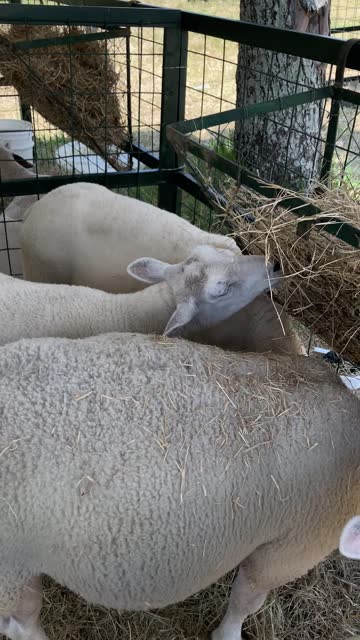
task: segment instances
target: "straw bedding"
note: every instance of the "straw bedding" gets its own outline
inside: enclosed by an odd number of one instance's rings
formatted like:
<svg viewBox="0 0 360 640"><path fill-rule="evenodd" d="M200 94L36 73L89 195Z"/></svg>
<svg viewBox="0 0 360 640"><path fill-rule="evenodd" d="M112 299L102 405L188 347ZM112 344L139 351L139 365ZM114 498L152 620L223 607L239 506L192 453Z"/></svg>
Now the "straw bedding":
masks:
<svg viewBox="0 0 360 640"><path fill-rule="evenodd" d="M143 613L118 612L90 606L75 595L47 580L45 590L42 621L51 640L79 639L95 640L209 640L209 634L219 622L224 612L232 576L228 575L216 585L180 604L163 610ZM246 625L247 639L255 640L347 640L360 633L360 563L347 561L335 554L303 578L290 585L273 592L259 613L248 620Z"/></svg>
<svg viewBox="0 0 360 640"><path fill-rule="evenodd" d="M108 145L113 145L119 149L127 136L125 122L120 104L119 91L120 79L111 56L107 51L107 41L85 41L57 46L51 46L32 49L21 49L14 46L16 42L69 35L76 36L83 34L84 30L78 27L70 27L15 25L0 27L0 71L4 77L3 84L15 87L24 103L29 104L46 120L67 134L83 143L101 156L106 158ZM113 155L107 159L115 169L119 170L124 168Z"/></svg>
<svg viewBox="0 0 360 640"><path fill-rule="evenodd" d="M360 249L355 249L326 233L326 224L317 222L316 217L312 218L313 224L310 232L300 238L296 232L297 222L308 218L297 216L285 208L286 198L295 194L284 190L274 199L265 198L247 188L232 188L227 194L227 205L223 207L224 216L232 228L241 248L251 253L263 253L269 258L275 257L280 261L284 276L277 299L292 316L303 324L334 350L356 363L360 363ZM360 190L342 188L330 190L322 189L320 194L307 199L322 210L322 220L334 217L360 228ZM244 210L253 214L255 222L248 222L243 215Z"/></svg>

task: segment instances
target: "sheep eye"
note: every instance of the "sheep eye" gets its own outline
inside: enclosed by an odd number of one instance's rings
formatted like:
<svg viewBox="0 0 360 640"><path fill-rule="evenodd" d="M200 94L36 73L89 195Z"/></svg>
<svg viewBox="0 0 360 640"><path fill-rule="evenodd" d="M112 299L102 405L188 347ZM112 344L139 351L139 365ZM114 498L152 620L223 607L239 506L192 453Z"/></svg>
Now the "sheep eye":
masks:
<svg viewBox="0 0 360 640"><path fill-rule="evenodd" d="M220 297L224 296L228 293L230 289L230 285L226 283L220 282L214 287L214 292L213 290L212 295L215 297Z"/></svg>

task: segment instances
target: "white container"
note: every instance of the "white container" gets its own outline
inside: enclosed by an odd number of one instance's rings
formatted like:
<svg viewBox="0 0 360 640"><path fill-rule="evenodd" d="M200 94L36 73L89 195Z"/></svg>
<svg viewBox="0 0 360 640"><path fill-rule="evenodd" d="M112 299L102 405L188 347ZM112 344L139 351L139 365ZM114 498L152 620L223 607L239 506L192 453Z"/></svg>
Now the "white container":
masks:
<svg viewBox="0 0 360 640"><path fill-rule="evenodd" d="M8 143L10 149L16 154L26 160L33 162L33 151L34 145L32 125L31 123L23 120L9 119L0 119L0 144L3 146Z"/></svg>
<svg viewBox="0 0 360 640"><path fill-rule="evenodd" d="M103 158L96 154L82 143L75 140L73 142L69 142L57 148L55 154L58 164L67 171L75 172L79 174L86 173L96 174L108 172L113 173L117 171L110 164L105 162ZM118 156L119 161L128 164L129 160L129 155L124 152ZM133 158L133 170L137 171L139 167L138 161ZM110 147L109 152L116 154L116 149L114 152Z"/></svg>
<svg viewBox="0 0 360 640"><path fill-rule="evenodd" d="M6 227L6 233L5 235L4 215L2 208L2 203L0 203L0 273L10 274L9 261L11 262L12 272L17 274L22 272L22 265L20 243L19 235L21 222L9 220L5 215ZM32 124L26 121L14 119L0 119L0 145L8 144L12 152L33 163L33 148L34 146Z"/></svg>

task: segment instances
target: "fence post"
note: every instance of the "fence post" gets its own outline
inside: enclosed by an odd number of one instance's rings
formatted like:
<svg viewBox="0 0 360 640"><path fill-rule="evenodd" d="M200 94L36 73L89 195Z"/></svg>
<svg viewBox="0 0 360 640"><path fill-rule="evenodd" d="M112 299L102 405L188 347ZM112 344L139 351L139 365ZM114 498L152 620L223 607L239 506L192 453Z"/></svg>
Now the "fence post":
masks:
<svg viewBox="0 0 360 640"><path fill-rule="evenodd" d="M341 100L333 97L331 100L331 107L329 117L329 121L323 156L323 158L320 175L320 182L328 183L331 172L334 153L335 151L341 104Z"/></svg>
<svg viewBox="0 0 360 640"><path fill-rule="evenodd" d="M27 121L31 123L32 122L31 111L31 106L26 103L22 102L20 95L19 97L19 103L20 109L21 119ZM22 4L22 0L9 0L10 5L11 4Z"/></svg>
<svg viewBox="0 0 360 640"><path fill-rule="evenodd" d="M321 169L320 180L326 183L329 181L336 144L340 112L342 101L342 91L344 83L345 70L348 57L353 47L358 45L360 40L355 38L344 41L339 53L337 63L335 80L336 94L332 98L327 135L323 157L323 161Z"/></svg>
<svg viewBox="0 0 360 640"><path fill-rule="evenodd" d="M166 137L166 125L185 119L185 101L188 33L182 30L180 21L176 26L165 28L164 34L163 57L162 91L161 110L160 149L160 169L176 170L179 165L178 156ZM172 182L168 181L159 185L158 204L160 208L180 214L181 204L181 192Z"/></svg>

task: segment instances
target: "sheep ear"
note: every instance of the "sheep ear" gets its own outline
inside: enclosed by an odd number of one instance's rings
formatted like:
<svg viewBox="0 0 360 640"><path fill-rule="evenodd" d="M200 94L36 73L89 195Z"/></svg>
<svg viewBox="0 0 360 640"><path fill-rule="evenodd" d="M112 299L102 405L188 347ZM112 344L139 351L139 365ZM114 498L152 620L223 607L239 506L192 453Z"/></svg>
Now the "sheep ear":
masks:
<svg viewBox="0 0 360 640"><path fill-rule="evenodd" d="M339 549L341 554L348 558L360 560L360 516L356 516L349 521L345 526L342 532L340 539Z"/></svg>
<svg viewBox="0 0 360 640"><path fill-rule="evenodd" d="M156 283L164 281L166 269L170 266L169 264L152 258L143 257L131 262L127 267L128 274L140 281L151 283Z"/></svg>
<svg viewBox="0 0 360 640"><path fill-rule="evenodd" d="M193 320L197 312L197 308L194 299L191 297L177 305L176 309L170 318L168 322L164 331L163 335L170 336L176 335L178 329L183 327Z"/></svg>

